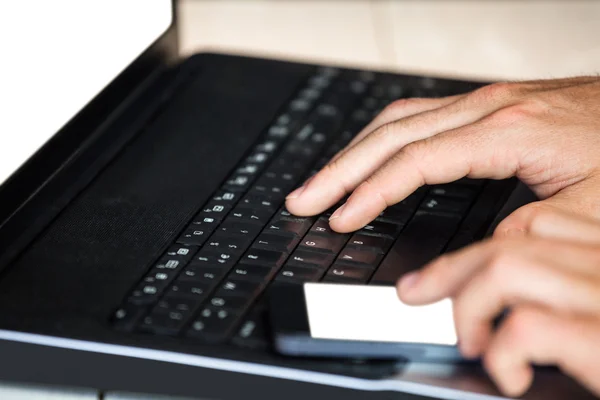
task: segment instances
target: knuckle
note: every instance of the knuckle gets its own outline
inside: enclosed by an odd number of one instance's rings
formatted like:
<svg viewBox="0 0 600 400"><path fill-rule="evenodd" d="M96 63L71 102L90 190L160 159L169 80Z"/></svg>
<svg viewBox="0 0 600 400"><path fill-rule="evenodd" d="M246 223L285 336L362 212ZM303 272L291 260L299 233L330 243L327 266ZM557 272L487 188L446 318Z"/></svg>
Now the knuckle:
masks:
<svg viewBox="0 0 600 400"><path fill-rule="evenodd" d="M535 325L536 315L535 311L523 307L512 310L510 314L504 322L502 328L507 336L510 343L525 345L532 342L535 338L536 334L535 329Z"/></svg>
<svg viewBox="0 0 600 400"><path fill-rule="evenodd" d="M488 117L488 121L492 123L492 125L498 126L506 126L516 124L523 124L523 122L530 119L534 115L529 108L522 103L512 105L501 109L493 113Z"/></svg>
<svg viewBox="0 0 600 400"><path fill-rule="evenodd" d="M499 250L491 259L487 268L484 273L486 278L492 282L496 283L497 286L501 286L505 283L507 279L510 279L511 272L513 268L514 262L514 256L513 256Z"/></svg>
<svg viewBox="0 0 600 400"><path fill-rule="evenodd" d="M399 99L392 102L387 105L382 112L383 113L394 113L394 114L399 111L402 111L412 106L418 102L419 101L413 98L402 98L404 99Z"/></svg>
<svg viewBox="0 0 600 400"><path fill-rule="evenodd" d="M500 82L487 85L482 87L474 91L472 94L480 100L485 101L493 101L510 97L516 94L518 85L514 83L506 82Z"/></svg>
<svg viewBox="0 0 600 400"><path fill-rule="evenodd" d="M392 123L386 123L377 128L374 132L372 132L369 138L369 140L383 141L387 141L389 139L393 136L393 127Z"/></svg>

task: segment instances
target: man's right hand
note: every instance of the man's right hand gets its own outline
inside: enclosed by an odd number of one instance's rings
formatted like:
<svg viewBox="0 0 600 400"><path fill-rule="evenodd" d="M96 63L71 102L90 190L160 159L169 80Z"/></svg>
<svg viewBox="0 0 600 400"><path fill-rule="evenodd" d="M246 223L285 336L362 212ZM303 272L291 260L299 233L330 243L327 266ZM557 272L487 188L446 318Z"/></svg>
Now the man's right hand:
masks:
<svg viewBox="0 0 600 400"><path fill-rule="evenodd" d="M515 83L499 83L486 86L468 94L438 99L406 99L392 103L322 170L301 187L289 195L285 206L295 215L313 215L322 212L335 204L347 194L352 193L347 202L331 216L332 229L341 232L355 231L368 223L387 207L402 200L422 185L446 183L465 177L500 179L516 176L531 187L540 198L547 200L530 204L517 211L499 226L498 230L524 229L528 213L532 210L550 205L600 219L600 156L600 77L580 77L576 78Z"/></svg>

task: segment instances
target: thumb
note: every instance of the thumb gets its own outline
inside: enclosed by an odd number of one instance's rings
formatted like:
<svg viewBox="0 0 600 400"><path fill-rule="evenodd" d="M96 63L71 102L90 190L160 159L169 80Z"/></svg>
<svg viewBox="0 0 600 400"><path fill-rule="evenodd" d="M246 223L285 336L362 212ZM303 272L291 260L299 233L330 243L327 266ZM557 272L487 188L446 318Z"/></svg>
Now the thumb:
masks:
<svg viewBox="0 0 600 400"><path fill-rule="evenodd" d="M588 228L596 230L600 221L600 206L596 200L600 194L600 184L590 180L565 188L553 196L543 200L534 202L521 207L504 219L496 228L494 232L494 237L501 237L518 234L528 234L566 240L581 240L581 237Z"/></svg>

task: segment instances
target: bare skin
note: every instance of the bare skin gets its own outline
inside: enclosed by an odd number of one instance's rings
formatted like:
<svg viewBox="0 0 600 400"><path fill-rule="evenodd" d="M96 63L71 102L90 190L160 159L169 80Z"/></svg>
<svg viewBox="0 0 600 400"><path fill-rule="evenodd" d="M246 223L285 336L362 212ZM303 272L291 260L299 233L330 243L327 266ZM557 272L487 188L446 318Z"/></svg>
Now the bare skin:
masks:
<svg viewBox="0 0 600 400"><path fill-rule="evenodd" d="M600 395L600 349L595 340L600 333L600 210L600 77L579 77L566 79L494 84L464 95L438 99L408 99L392 103L322 170L287 197L286 206L295 215L314 215L324 211L350 193L348 200L330 217L331 228L339 232L354 231L369 223L387 207L402 200L422 185L446 183L465 177L500 179L516 176L532 188L541 200L518 209L498 226L494 238L438 259L418 273L405 276L398 284L399 297L409 304L425 304L447 297L453 298L458 335L463 353L470 358L483 355L486 368L504 392L510 395L520 395L529 387L532 377L531 364L554 364ZM509 305L512 313L496 332L491 332L490 321Z"/></svg>

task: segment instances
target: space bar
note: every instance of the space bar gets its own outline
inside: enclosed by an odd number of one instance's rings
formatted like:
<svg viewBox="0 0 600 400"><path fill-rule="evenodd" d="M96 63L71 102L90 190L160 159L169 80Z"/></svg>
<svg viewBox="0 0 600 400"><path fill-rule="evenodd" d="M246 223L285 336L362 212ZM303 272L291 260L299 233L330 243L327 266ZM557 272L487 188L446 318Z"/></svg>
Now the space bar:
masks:
<svg viewBox="0 0 600 400"><path fill-rule="evenodd" d="M406 273L419 268L439 255L455 232L461 220L460 216L448 215L436 215L424 212L418 212L401 234L388 254L372 278L370 284L389 285L394 285L400 277Z"/></svg>

